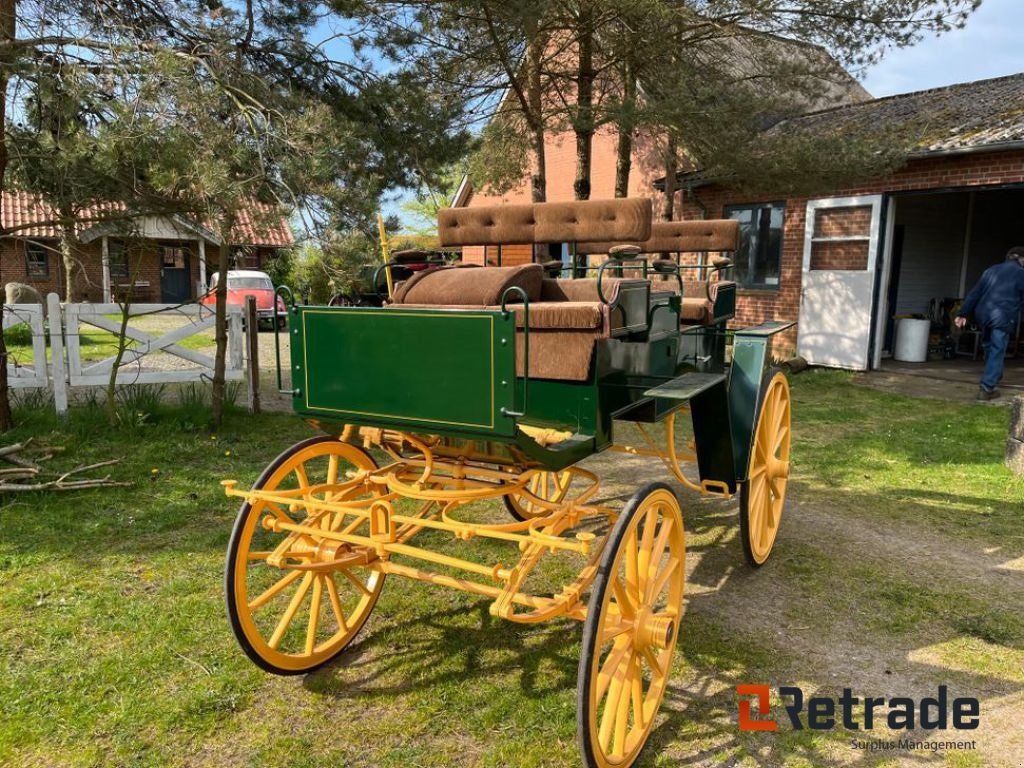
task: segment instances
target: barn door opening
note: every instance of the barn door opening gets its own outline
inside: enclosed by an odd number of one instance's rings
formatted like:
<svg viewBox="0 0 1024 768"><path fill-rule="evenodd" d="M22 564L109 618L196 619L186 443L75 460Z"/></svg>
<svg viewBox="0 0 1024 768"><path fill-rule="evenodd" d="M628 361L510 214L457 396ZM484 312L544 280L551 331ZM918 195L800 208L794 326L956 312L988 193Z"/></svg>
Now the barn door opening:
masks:
<svg viewBox="0 0 1024 768"><path fill-rule="evenodd" d="M869 368L876 267L881 223L882 195L812 200L807 204L797 353L813 365L862 370Z"/></svg>

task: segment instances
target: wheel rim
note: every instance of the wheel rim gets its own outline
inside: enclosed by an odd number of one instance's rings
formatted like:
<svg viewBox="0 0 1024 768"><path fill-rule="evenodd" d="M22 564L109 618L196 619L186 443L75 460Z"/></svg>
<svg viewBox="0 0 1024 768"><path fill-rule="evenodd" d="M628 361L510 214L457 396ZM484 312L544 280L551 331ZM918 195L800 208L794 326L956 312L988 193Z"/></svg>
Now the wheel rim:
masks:
<svg viewBox="0 0 1024 768"><path fill-rule="evenodd" d="M244 646L266 664L280 671L293 672L310 669L332 658L350 642L368 618L383 585L384 575L363 565L316 567L320 563L347 557L358 559L362 554L359 548L331 547L331 541L311 535L292 538L291 556L272 566L266 558L288 538L288 533L269 530L263 521L280 518L317 527L367 535L368 521L308 512L302 499L343 501L377 493L361 485L345 492L315 491L302 495L290 506L261 502L243 506L244 524L236 537L229 603L237 618L237 629ZM331 439L302 445L283 460L257 488L281 491L342 482L377 468L371 457L357 447Z"/></svg>
<svg viewBox="0 0 1024 768"><path fill-rule="evenodd" d="M573 478L573 473L569 471L556 472L546 471L538 471L532 475L527 485L526 489L535 496L549 502L557 504L563 501L568 494ZM513 513L522 520L530 519L547 515L551 510L540 505L519 494L511 494L506 497Z"/></svg>
<svg viewBox="0 0 1024 768"><path fill-rule="evenodd" d="M641 500L622 538L604 584L595 643L591 654L588 697L588 736L592 755L597 766L628 766L635 760L647 739L667 687L681 615L685 580L685 539L681 513L674 493L661 487Z"/></svg>
<svg viewBox="0 0 1024 768"><path fill-rule="evenodd" d="M750 465L746 506L748 541L752 558L758 563L763 563L771 553L779 528L790 470L791 430L791 409L789 385L785 375L778 373L770 381L763 397L756 429Z"/></svg>

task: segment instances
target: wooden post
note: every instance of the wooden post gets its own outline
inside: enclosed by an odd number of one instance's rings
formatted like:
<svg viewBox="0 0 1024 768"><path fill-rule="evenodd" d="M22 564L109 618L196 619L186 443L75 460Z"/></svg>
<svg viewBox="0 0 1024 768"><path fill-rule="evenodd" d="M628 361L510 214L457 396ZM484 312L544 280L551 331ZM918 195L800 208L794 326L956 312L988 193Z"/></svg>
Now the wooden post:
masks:
<svg viewBox="0 0 1024 768"><path fill-rule="evenodd" d="M110 271L109 248L109 241L108 236L104 235L101 239L101 257L103 303L112 303L112 288Z"/></svg>
<svg viewBox="0 0 1024 768"><path fill-rule="evenodd" d="M1024 395L1019 395L1014 398L1011 412L1010 427L1005 449L1005 464L1017 475L1024 476Z"/></svg>
<svg viewBox="0 0 1024 768"><path fill-rule="evenodd" d="M199 274L198 287L198 292L200 296L205 295L208 291L205 241L201 236L198 241Z"/></svg>
<svg viewBox="0 0 1024 768"><path fill-rule="evenodd" d="M258 319L256 301L255 296L246 296L246 321L247 361L248 399L248 410L250 414L257 414L261 412L259 389L260 378L259 359Z"/></svg>
<svg viewBox="0 0 1024 768"><path fill-rule="evenodd" d="M67 413L68 407L67 376L65 365L65 359L63 333L63 315L59 297L56 293L50 293L47 297L50 344L51 348L52 376L55 409L58 416L63 416Z"/></svg>

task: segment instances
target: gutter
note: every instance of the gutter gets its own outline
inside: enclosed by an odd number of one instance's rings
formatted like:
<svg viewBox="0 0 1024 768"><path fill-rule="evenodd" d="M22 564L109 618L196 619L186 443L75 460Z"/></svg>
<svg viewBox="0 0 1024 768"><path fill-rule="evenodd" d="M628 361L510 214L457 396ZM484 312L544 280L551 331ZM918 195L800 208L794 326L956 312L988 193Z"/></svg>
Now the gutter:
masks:
<svg viewBox="0 0 1024 768"><path fill-rule="evenodd" d="M938 157L947 157L961 155L969 155L990 153L1003 151L1024 150L1024 140L1014 140L1010 141L964 147L960 147L937 150L923 150L912 152L908 155L908 159L924 159Z"/></svg>

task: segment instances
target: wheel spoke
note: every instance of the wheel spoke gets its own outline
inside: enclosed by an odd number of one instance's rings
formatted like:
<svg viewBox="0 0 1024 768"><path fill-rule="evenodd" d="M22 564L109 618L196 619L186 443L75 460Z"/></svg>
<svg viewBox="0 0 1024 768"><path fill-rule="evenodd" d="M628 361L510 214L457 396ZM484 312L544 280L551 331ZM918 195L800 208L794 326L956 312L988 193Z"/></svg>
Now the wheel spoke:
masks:
<svg viewBox="0 0 1024 768"><path fill-rule="evenodd" d="M625 687L626 663L620 663L612 675L604 711L601 718L598 736L602 749L607 751L615 723L620 701ZM626 659L631 660L633 656L627 655Z"/></svg>
<svg viewBox="0 0 1024 768"><path fill-rule="evenodd" d="M783 445L789 432L789 427L785 425L782 425L777 432L772 452L773 455L776 455Z"/></svg>
<svg viewBox="0 0 1024 768"><path fill-rule="evenodd" d="M318 628L322 594L322 583L321 579L317 577L312 581L312 593L310 605L310 609L309 622L307 628L305 651L306 655L312 655L316 645L316 637Z"/></svg>
<svg viewBox="0 0 1024 768"><path fill-rule="evenodd" d="M304 491L309 488L310 485L304 464L297 464L294 470L299 482L300 488Z"/></svg>
<svg viewBox="0 0 1024 768"><path fill-rule="evenodd" d="M295 616L296 613L309 590L313 576L313 572L307 572L300 586L297 590L276 628L268 643L269 647L276 650L280 642Z"/></svg>
<svg viewBox="0 0 1024 768"><path fill-rule="evenodd" d="M599 672L596 684L596 690L595 703L599 704L607 691L612 680L624 660L629 654L631 650L631 642L627 641L613 648L603 663Z"/></svg>
<svg viewBox="0 0 1024 768"><path fill-rule="evenodd" d="M329 601L331 605L340 629L343 632L348 632L348 627L344 613L333 574L323 575L323 579L328 591Z"/></svg>
<svg viewBox="0 0 1024 768"><path fill-rule="evenodd" d="M614 623L610 619L603 625L599 642L598 647L602 647L610 641L623 634L630 631L634 628L634 623L620 616Z"/></svg>
<svg viewBox="0 0 1024 768"><path fill-rule="evenodd" d="M610 579L610 583L616 603L622 615L628 619L632 619L636 616L637 607L633 602L631 597L616 575L612 574Z"/></svg>
<svg viewBox="0 0 1024 768"><path fill-rule="evenodd" d="M329 485L333 485L337 483L338 469L339 464L337 455L332 454L329 458L326 483Z"/></svg>
<svg viewBox="0 0 1024 768"><path fill-rule="evenodd" d="M646 660L652 671L652 676L659 677L664 676L665 672L656 653L649 647L642 648L641 652L645 660Z"/></svg>
<svg viewBox="0 0 1024 768"><path fill-rule="evenodd" d="M626 549L626 575L625 584L626 590L630 597L641 594L638 588L639 582L639 570L636 528L632 527L624 545Z"/></svg>
<svg viewBox="0 0 1024 768"><path fill-rule="evenodd" d="M271 554L271 551L250 551L247 555L247 560L251 561L264 560Z"/></svg>
<svg viewBox="0 0 1024 768"><path fill-rule="evenodd" d="M634 727L642 729L645 727L643 684L639 657L633 656L634 670L631 691L631 701L634 719Z"/></svg>
<svg viewBox="0 0 1024 768"><path fill-rule="evenodd" d="M646 597L648 604L654 604L657 598L661 593L669 579L680 564L680 559L672 557L656 578L652 581Z"/></svg>
<svg viewBox="0 0 1024 768"><path fill-rule="evenodd" d="M372 591L347 568L343 568L339 570L357 589L365 595L368 596L372 595Z"/></svg>
<svg viewBox="0 0 1024 768"><path fill-rule="evenodd" d="M654 539L654 532L657 525L657 508L652 506L642 521L643 528L639 548L637 565L638 569L637 594L642 596L645 592L646 585L648 578L652 555L652 547Z"/></svg>
<svg viewBox="0 0 1024 768"><path fill-rule="evenodd" d="M284 589L302 576L303 571L293 570L283 577L277 582L262 593L256 598L248 603L247 605L249 612L254 611L264 605Z"/></svg>
<svg viewBox="0 0 1024 768"><path fill-rule="evenodd" d="M635 671L635 655L631 655L626 666L624 681L615 712L615 719L613 745L611 751L613 756L625 754L625 744L631 698L632 682Z"/></svg>

